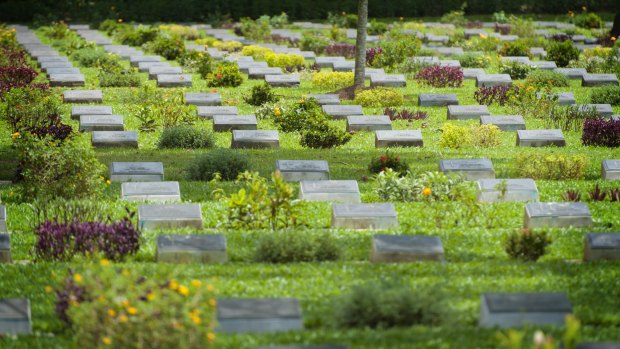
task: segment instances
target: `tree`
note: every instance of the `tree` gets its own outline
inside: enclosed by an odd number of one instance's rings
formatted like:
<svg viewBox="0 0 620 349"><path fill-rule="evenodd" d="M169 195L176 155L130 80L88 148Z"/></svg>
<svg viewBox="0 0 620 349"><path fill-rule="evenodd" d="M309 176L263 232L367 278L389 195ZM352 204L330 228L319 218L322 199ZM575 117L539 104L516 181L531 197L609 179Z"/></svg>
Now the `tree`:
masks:
<svg viewBox="0 0 620 349"><path fill-rule="evenodd" d="M620 39L620 13L617 13L615 16L613 23L613 26L610 32L610 36L613 37L617 37L615 38Z"/></svg>
<svg viewBox="0 0 620 349"><path fill-rule="evenodd" d="M368 0L358 0L358 18L357 29L355 61L355 67L354 88L359 88L364 86L365 76L366 54L367 25L368 15Z"/></svg>

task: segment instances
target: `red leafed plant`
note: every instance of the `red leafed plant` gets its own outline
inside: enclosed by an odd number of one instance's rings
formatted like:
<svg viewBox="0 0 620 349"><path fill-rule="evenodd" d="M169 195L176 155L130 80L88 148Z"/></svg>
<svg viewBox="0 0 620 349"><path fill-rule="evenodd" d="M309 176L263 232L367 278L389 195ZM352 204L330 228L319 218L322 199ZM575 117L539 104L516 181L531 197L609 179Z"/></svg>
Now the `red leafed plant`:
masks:
<svg viewBox="0 0 620 349"><path fill-rule="evenodd" d="M463 70L459 67L430 66L424 68L417 74L416 79L427 85L435 87L458 87L462 86L464 77L463 76Z"/></svg>
<svg viewBox="0 0 620 349"><path fill-rule="evenodd" d="M582 137L582 141L584 145L591 146L620 147L620 120L589 119L584 122Z"/></svg>
<svg viewBox="0 0 620 349"><path fill-rule="evenodd" d="M35 70L27 67L18 67L9 66L5 67L0 67L0 96L7 92L13 88L23 87L31 83L35 79L38 74Z"/></svg>

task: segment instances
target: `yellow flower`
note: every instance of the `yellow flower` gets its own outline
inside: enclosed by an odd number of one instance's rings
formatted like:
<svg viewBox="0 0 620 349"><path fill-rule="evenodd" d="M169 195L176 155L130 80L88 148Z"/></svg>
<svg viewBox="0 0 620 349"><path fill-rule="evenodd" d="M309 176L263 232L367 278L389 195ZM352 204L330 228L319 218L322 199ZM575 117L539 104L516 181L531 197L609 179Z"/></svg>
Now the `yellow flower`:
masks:
<svg viewBox="0 0 620 349"><path fill-rule="evenodd" d="M430 188L426 187L422 190L422 195L426 197L430 196L432 194L432 190Z"/></svg>
<svg viewBox="0 0 620 349"><path fill-rule="evenodd" d="M282 115L282 113L279 107L276 107L274 110L274 115L278 117Z"/></svg>
<svg viewBox="0 0 620 349"><path fill-rule="evenodd" d="M128 300L126 299L124 299L121 303L122 306L124 307L128 307L130 304Z"/></svg>
<svg viewBox="0 0 620 349"><path fill-rule="evenodd" d="M616 41L617 39L617 38L613 36L609 39L612 41Z"/></svg>
<svg viewBox="0 0 620 349"><path fill-rule="evenodd" d="M105 259L100 260L100 265L103 266L107 266L111 263L110 262L109 260L104 258Z"/></svg>
<svg viewBox="0 0 620 349"><path fill-rule="evenodd" d="M107 312L109 317L114 317L118 314L117 313L114 309L108 309L108 311Z"/></svg>
<svg viewBox="0 0 620 349"><path fill-rule="evenodd" d="M488 36L482 33L479 34L480 38L485 39L488 37Z"/></svg>
<svg viewBox="0 0 620 349"><path fill-rule="evenodd" d="M404 17L399 17L399 20L402 21L404 20Z"/></svg>
<svg viewBox="0 0 620 349"><path fill-rule="evenodd" d="M152 301L156 298L155 293L151 292L149 292L146 296L146 297L148 301Z"/></svg>
<svg viewBox="0 0 620 349"><path fill-rule="evenodd" d="M16 133L13 133L11 137L12 137L13 140L17 139L18 137L19 139L20 133L18 132L14 132Z"/></svg>
<svg viewBox="0 0 620 349"><path fill-rule="evenodd" d="M189 294L189 288L185 287L187 286L180 285L178 288L179 295L180 294L184 296L188 296Z"/></svg>
<svg viewBox="0 0 620 349"><path fill-rule="evenodd" d="M106 180L106 184L109 185L111 184L111 182L108 178L108 180Z"/></svg>
<svg viewBox="0 0 620 349"><path fill-rule="evenodd" d="M112 341L111 338L106 336L107 337L103 337L102 341L104 345L108 346L111 345Z"/></svg>
<svg viewBox="0 0 620 349"><path fill-rule="evenodd" d="M217 305L217 301L215 299L211 298L208 302L209 306L214 307Z"/></svg>
<svg viewBox="0 0 620 349"><path fill-rule="evenodd" d="M199 316L191 316L191 321L196 325L200 325L202 321L201 320Z"/></svg>
<svg viewBox="0 0 620 349"><path fill-rule="evenodd" d="M191 281L191 285L194 287L199 288L202 286L202 282L199 280L195 280L195 279Z"/></svg>
<svg viewBox="0 0 620 349"><path fill-rule="evenodd" d="M100 178L103 182L105 179L105 177L104 176L100 176Z"/></svg>
<svg viewBox="0 0 620 349"><path fill-rule="evenodd" d="M175 280L171 280L168 286L170 290L176 290L179 286L179 285Z"/></svg>
<svg viewBox="0 0 620 349"><path fill-rule="evenodd" d="M128 321L128 317L124 314L121 314L118 318L119 322L124 323Z"/></svg>
<svg viewBox="0 0 620 349"><path fill-rule="evenodd" d="M50 286L46 286L45 288L45 292L47 293L51 293L53 290L54 289Z"/></svg>
<svg viewBox="0 0 620 349"><path fill-rule="evenodd" d="M74 274L73 279L76 283L81 283L82 281L82 276L79 274Z"/></svg>
<svg viewBox="0 0 620 349"><path fill-rule="evenodd" d="M207 334L207 338L209 342L211 342L215 341L215 337L216 338L214 333L210 332L208 333Z"/></svg>
<svg viewBox="0 0 620 349"><path fill-rule="evenodd" d="M138 311L135 307L129 307L127 310L127 312L131 315L135 315L139 312Z"/></svg>
<svg viewBox="0 0 620 349"><path fill-rule="evenodd" d="M209 292L213 292L214 290L214 286L210 284L207 285L207 289Z"/></svg>

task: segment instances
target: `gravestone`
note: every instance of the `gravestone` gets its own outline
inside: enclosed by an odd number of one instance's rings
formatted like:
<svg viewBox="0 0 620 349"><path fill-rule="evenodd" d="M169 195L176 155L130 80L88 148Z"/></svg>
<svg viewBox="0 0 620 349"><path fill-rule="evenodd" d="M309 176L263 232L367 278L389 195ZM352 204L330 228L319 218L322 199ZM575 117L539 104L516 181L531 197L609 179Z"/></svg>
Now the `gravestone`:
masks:
<svg viewBox="0 0 620 349"><path fill-rule="evenodd" d="M213 130L217 132L223 132L233 130L257 130L257 120L255 115L212 115L213 123Z"/></svg>
<svg viewBox="0 0 620 349"><path fill-rule="evenodd" d="M546 57L547 56L547 52L544 48L540 47L531 47L530 50L530 52L533 57L542 58Z"/></svg>
<svg viewBox="0 0 620 349"><path fill-rule="evenodd" d="M509 74L486 74L484 75L478 75L476 78L476 87L490 87L501 86L510 87L512 84L512 80Z"/></svg>
<svg viewBox="0 0 620 349"><path fill-rule="evenodd" d="M164 180L164 170L163 163L159 162L112 162L110 166L110 180L114 182L159 182Z"/></svg>
<svg viewBox="0 0 620 349"><path fill-rule="evenodd" d="M375 132L375 148L394 147L398 146L403 147L423 147L423 142L421 130L379 130Z"/></svg>
<svg viewBox="0 0 620 349"><path fill-rule="evenodd" d="M45 63L40 63L41 69L42 71L47 72L47 69L54 68L76 68L69 62L43 62Z"/></svg>
<svg viewBox="0 0 620 349"><path fill-rule="evenodd" d="M444 251L440 237L428 236L404 235L374 235L373 237L370 261L377 263L393 263L404 262L427 261L444 261Z"/></svg>
<svg viewBox="0 0 620 349"><path fill-rule="evenodd" d="M530 203L525 206L524 226L527 228L532 228L549 227L553 228L574 227L587 227L592 225L592 217L587 205L581 202L570 202L566 203Z"/></svg>
<svg viewBox="0 0 620 349"><path fill-rule="evenodd" d="M569 79L582 79L584 75L588 74L585 68L555 68L554 71L563 75Z"/></svg>
<svg viewBox="0 0 620 349"><path fill-rule="evenodd" d="M188 74L161 74L157 76L157 87L192 87L192 75Z"/></svg>
<svg viewBox="0 0 620 349"><path fill-rule="evenodd" d="M60 62L69 63L67 56L42 56L37 58L37 65L40 67L42 63Z"/></svg>
<svg viewBox="0 0 620 349"><path fill-rule="evenodd" d="M166 66L153 66L155 67L150 67L148 70L149 75L149 79L153 80L157 80L157 76L161 74L182 74L183 72L182 68L180 67Z"/></svg>
<svg viewBox="0 0 620 349"><path fill-rule="evenodd" d="M184 95L185 105L207 106L221 106L221 94L214 92L185 92Z"/></svg>
<svg viewBox="0 0 620 349"><path fill-rule="evenodd" d="M91 143L93 147L129 147L138 148L138 137L137 132L133 131L92 131Z"/></svg>
<svg viewBox="0 0 620 349"><path fill-rule="evenodd" d="M553 95L557 96L557 99L558 105L564 106L569 105L574 105L576 104L576 100L574 96L573 92L560 92L558 93L553 93ZM544 94L542 93L537 93L537 97L540 98Z"/></svg>
<svg viewBox="0 0 620 349"><path fill-rule="evenodd" d="M151 68L155 68L157 67L162 68L171 67L169 63L167 62L139 62L138 64L138 68L139 72L149 72Z"/></svg>
<svg viewBox="0 0 620 349"><path fill-rule="evenodd" d="M612 115L611 118L611 120L615 120L616 121L620 120L620 115Z"/></svg>
<svg viewBox="0 0 620 349"><path fill-rule="evenodd" d="M373 203L369 204L332 204L332 212L331 229L383 229L398 228L399 225L395 208L392 203Z"/></svg>
<svg viewBox="0 0 620 349"><path fill-rule="evenodd" d="M11 255L10 236L8 233L0 233L0 263L11 263L12 261Z"/></svg>
<svg viewBox="0 0 620 349"><path fill-rule="evenodd" d="M300 180L300 188L299 199L309 201L324 201L350 203L360 203L361 201L360 193L357 181L353 180Z"/></svg>
<svg viewBox="0 0 620 349"><path fill-rule="evenodd" d="M566 144L566 142L562 132L560 129L551 129L549 130L517 130L517 146L528 147L536 147L553 146L564 147Z"/></svg>
<svg viewBox="0 0 620 349"><path fill-rule="evenodd" d="M463 76L465 80L476 80L478 76L485 75L486 73L484 69L478 68L464 68L463 71Z"/></svg>
<svg viewBox="0 0 620 349"><path fill-rule="evenodd" d="M175 203L177 204L144 204L139 206L138 213L139 228L144 231L149 230L171 228L179 228L188 227L196 229L202 229L202 214L200 204L195 203L183 204Z"/></svg>
<svg viewBox="0 0 620 349"><path fill-rule="evenodd" d="M121 196L123 200L130 201L165 201L176 202L181 201L179 183L175 181L170 181L166 182L160 181L156 181L152 182L123 182L121 185Z"/></svg>
<svg viewBox="0 0 620 349"><path fill-rule="evenodd" d="M103 103L103 94L101 90L68 90L63 92L63 99L64 103Z"/></svg>
<svg viewBox="0 0 620 349"><path fill-rule="evenodd" d="M502 131L506 131L508 132L520 130L525 130L526 126L523 117L519 115L484 115L480 117L480 125L494 125L498 127Z"/></svg>
<svg viewBox="0 0 620 349"><path fill-rule="evenodd" d="M582 105L577 105L577 106L580 110L593 109L601 116L606 118L610 118L613 114L613 112L612 108L610 104L580 104Z"/></svg>
<svg viewBox="0 0 620 349"><path fill-rule="evenodd" d="M620 342L602 342L598 343L581 343L576 346L575 349L620 349Z"/></svg>
<svg viewBox="0 0 620 349"><path fill-rule="evenodd" d="M464 159L442 160L439 161L439 166L441 171L447 174L454 172L463 174L467 180L494 179L495 174L491 159L481 158L479 159Z"/></svg>
<svg viewBox="0 0 620 349"><path fill-rule="evenodd" d="M486 293L481 295L481 300L479 326L487 328L494 327L506 328L517 327L521 327L527 324L536 325L545 325L564 326L566 316L572 314L572 307L566 295L562 293Z"/></svg>
<svg viewBox="0 0 620 349"><path fill-rule="evenodd" d="M439 62L439 66L444 67L455 67L460 68L461 66L460 61L456 60L440 60Z"/></svg>
<svg viewBox="0 0 620 349"><path fill-rule="evenodd" d="M232 137L231 148L279 148L279 140L278 131L274 130L232 130Z"/></svg>
<svg viewBox="0 0 620 349"><path fill-rule="evenodd" d="M529 63L531 64L530 65L535 67L538 69L543 70L547 70L552 71L558 67L554 61L533 61Z"/></svg>
<svg viewBox="0 0 620 349"><path fill-rule="evenodd" d="M112 115L112 106L71 106L71 118L74 120L79 120L80 115Z"/></svg>
<svg viewBox="0 0 620 349"><path fill-rule="evenodd" d="M478 190L477 195L478 201L483 202L539 202L539 193L534 180L530 179L481 179L477 181Z"/></svg>
<svg viewBox="0 0 620 349"><path fill-rule="evenodd" d="M620 180L620 160L603 160L602 163L602 177L603 179L612 181L613 180Z"/></svg>
<svg viewBox="0 0 620 349"><path fill-rule="evenodd" d="M261 299L219 299L217 306L217 326L216 331L224 333L244 333L253 332L257 333L270 332L290 331L303 329L303 322L300 305L297 299L289 298L265 298Z"/></svg>
<svg viewBox="0 0 620 349"><path fill-rule="evenodd" d="M384 69L382 68L365 68L364 75L365 75L365 79L371 79L369 78L373 75L384 75L386 74Z"/></svg>
<svg viewBox="0 0 620 349"><path fill-rule="evenodd" d="M611 260L620 260L620 233L588 233L585 238L584 259L586 261Z"/></svg>
<svg viewBox="0 0 620 349"><path fill-rule="evenodd" d="M268 67L266 68L249 68L248 73L249 80L250 79L264 79L266 75L282 75L283 73L281 68L277 67Z"/></svg>
<svg viewBox="0 0 620 349"><path fill-rule="evenodd" d="M85 79L83 74L49 74L50 87L76 87L85 86Z"/></svg>
<svg viewBox="0 0 620 349"><path fill-rule="evenodd" d="M447 112L447 120L478 120L481 116L486 115L490 115L487 105L448 105Z"/></svg>
<svg viewBox="0 0 620 349"><path fill-rule="evenodd" d="M310 94L306 96L308 97L306 98L312 98L316 99L319 104L322 105L339 105L340 103L340 99L338 94Z"/></svg>
<svg viewBox="0 0 620 349"><path fill-rule="evenodd" d="M334 120L344 119L348 116L357 115L363 115L363 111L362 106L358 105L323 105L322 108L325 113L331 116Z"/></svg>
<svg viewBox="0 0 620 349"><path fill-rule="evenodd" d="M248 61L246 62L237 62L239 69L242 73L249 74L249 69L252 68L268 68L268 67L267 63L263 61L259 62Z"/></svg>
<svg viewBox="0 0 620 349"><path fill-rule="evenodd" d="M444 56L457 56L465 54L463 48L459 47L437 47L433 50L438 54Z"/></svg>
<svg viewBox="0 0 620 349"><path fill-rule="evenodd" d="M4 233L8 232L7 221L7 217L6 206L2 205L0 205L0 233L4 232Z"/></svg>
<svg viewBox="0 0 620 349"><path fill-rule="evenodd" d="M55 75L77 75L81 74L80 70L77 68L72 68L74 67L70 68L51 68L47 69L46 73L48 76Z"/></svg>
<svg viewBox="0 0 620 349"><path fill-rule="evenodd" d="M197 109L197 115L204 118L208 119L212 119L213 115L237 115L238 111L237 107L233 106L199 106Z"/></svg>
<svg viewBox="0 0 620 349"><path fill-rule="evenodd" d="M80 132L105 131L124 131L124 125L123 116L119 115L81 115L79 119L80 123L79 128Z"/></svg>
<svg viewBox="0 0 620 349"><path fill-rule="evenodd" d="M131 66L138 67L139 63L142 62L160 62L162 57L158 56L151 56L137 55L135 56L130 56L129 60L131 65Z"/></svg>
<svg viewBox="0 0 620 349"><path fill-rule="evenodd" d="M0 299L0 335L7 335L31 334L32 330L31 317L31 308L29 299L21 298L7 298L3 299Z"/></svg>
<svg viewBox="0 0 620 349"><path fill-rule="evenodd" d="M418 102L419 106L429 107L430 106L440 106L457 105L459 104L457 96L454 94L419 94L418 98Z"/></svg>
<svg viewBox="0 0 620 349"><path fill-rule="evenodd" d="M300 87L300 79L299 75L293 74L287 75L265 75L265 79L266 83L273 87Z"/></svg>
<svg viewBox="0 0 620 349"><path fill-rule="evenodd" d="M391 130L392 126L391 121L389 117L385 115L368 116L360 115L353 115L351 116L347 116L347 132L356 131L364 131L387 130Z"/></svg>
<svg viewBox="0 0 620 349"><path fill-rule="evenodd" d="M159 235L157 238L157 245L156 258L157 262L176 263L224 263L228 260L225 235L219 234L192 234L190 235Z"/></svg>
<svg viewBox="0 0 620 349"><path fill-rule="evenodd" d="M343 62L345 61L345 57L316 57L315 62L320 68L331 68L335 67L333 66L334 62Z"/></svg>
<svg viewBox="0 0 620 349"><path fill-rule="evenodd" d="M614 74L584 74L582 77L582 87L606 86L618 86L618 77Z"/></svg>
<svg viewBox="0 0 620 349"><path fill-rule="evenodd" d="M381 86L382 87L406 87L406 80L404 74L387 74L383 75L379 74L371 74L370 77L370 86L373 87Z"/></svg>
<svg viewBox="0 0 620 349"><path fill-rule="evenodd" d="M353 61L340 61L336 62L333 62L333 71L338 72L353 72L355 67L355 62Z"/></svg>
<svg viewBox="0 0 620 349"><path fill-rule="evenodd" d="M276 170L281 173L283 180L293 182L304 181L329 180L329 169L328 162L323 160L276 160Z"/></svg>

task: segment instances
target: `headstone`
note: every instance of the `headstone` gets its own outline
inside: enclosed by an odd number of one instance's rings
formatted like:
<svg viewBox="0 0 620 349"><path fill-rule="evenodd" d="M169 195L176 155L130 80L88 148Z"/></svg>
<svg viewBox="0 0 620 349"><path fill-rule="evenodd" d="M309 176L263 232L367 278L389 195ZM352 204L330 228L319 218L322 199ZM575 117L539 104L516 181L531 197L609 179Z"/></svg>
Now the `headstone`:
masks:
<svg viewBox="0 0 620 349"><path fill-rule="evenodd" d="M548 130L517 130L517 146L528 147L536 147L553 146L564 147L566 144L562 131L559 129L552 129Z"/></svg>
<svg viewBox="0 0 620 349"><path fill-rule="evenodd" d="M444 261L444 251L440 237L427 236L405 235L374 235L372 243L371 261L377 263L381 262L386 263L410 262L421 261Z"/></svg>
<svg viewBox="0 0 620 349"><path fill-rule="evenodd" d="M46 72L48 70L46 69L55 68L74 68L74 66L69 62L44 62L40 64L41 68L42 71Z"/></svg>
<svg viewBox="0 0 620 349"><path fill-rule="evenodd" d="M530 50L530 52L534 57L543 58L547 56L547 51L545 51L545 49L541 47L531 47Z"/></svg>
<svg viewBox="0 0 620 349"><path fill-rule="evenodd" d="M581 343L576 346L575 349L620 349L620 342L602 342L598 343Z"/></svg>
<svg viewBox="0 0 620 349"><path fill-rule="evenodd" d="M557 98L558 105L564 106L569 105L575 105L576 101L573 92L560 92L558 93L553 93ZM537 93L537 97L540 98L544 94L540 93Z"/></svg>
<svg viewBox="0 0 620 349"><path fill-rule="evenodd" d="M537 325L546 325L563 326L565 323L565 316L572 314L572 307L566 295L562 293L486 293L481 295L481 301L479 327L498 327L502 328L521 327L526 324Z"/></svg>
<svg viewBox="0 0 620 349"><path fill-rule="evenodd" d="M381 86L384 87L406 87L406 80L404 74L387 74L383 75L379 74L374 74L370 76L370 86L373 87Z"/></svg>
<svg viewBox="0 0 620 349"><path fill-rule="evenodd" d="M7 217L6 206L2 205L0 205L0 233L3 232L5 233L8 232L7 221Z"/></svg>
<svg viewBox="0 0 620 349"><path fill-rule="evenodd" d="M71 111L71 118L74 120L79 120L80 115L112 115L112 106L72 106Z"/></svg>
<svg viewBox="0 0 620 349"><path fill-rule="evenodd" d="M602 163L602 178L606 180L620 180L620 160L603 160Z"/></svg>
<svg viewBox="0 0 620 349"><path fill-rule="evenodd" d="M382 68L365 68L364 75L365 73L365 79L371 79L369 78L373 75L384 75L386 74L384 69Z"/></svg>
<svg viewBox="0 0 620 349"><path fill-rule="evenodd" d="M447 174L451 172L455 172L463 174L467 180L491 179L495 179L495 173L491 159L481 158L479 159L465 159L443 160L439 160L439 166L441 171Z"/></svg>
<svg viewBox="0 0 620 349"><path fill-rule="evenodd" d="M355 66L355 62L353 61L339 61L337 62L333 62L333 71L338 72L351 72L354 70Z"/></svg>
<svg viewBox="0 0 620 349"><path fill-rule="evenodd" d="M418 102L419 106L429 107L430 106L439 106L458 105L459 103L456 94L419 94L418 98Z"/></svg>
<svg viewBox="0 0 620 349"><path fill-rule="evenodd" d="M220 234L192 234L190 235L159 235L157 238L157 247L156 258L157 262L176 263L225 263L228 259L226 248L226 239L224 235Z"/></svg>
<svg viewBox="0 0 620 349"><path fill-rule="evenodd" d="M237 115L238 111L237 107L233 106L199 106L197 109L197 115L204 118L208 119L212 119L213 115Z"/></svg>
<svg viewBox="0 0 620 349"><path fill-rule="evenodd" d="M160 182L164 180L164 170L163 163L159 162L112 162L110 169L110 180L114 182Z"/></svg>
<svg viewBox="0 0 620 349"><path fill-rule="evenodd" d="M265 298L261 299L219 299L217 306L217 326L216 331L223 333L242 333L255 332L255 333L288 331L299 330L303 330L303 322L300 305L297 299L289 298Z"/></svg>
<svg viewBox="0 0 620 349"><path fill-rule="evenodd" d="M459 47L438 47L433 50L438 54L444 56L457 56L465 54L463 48Z"/></svg>
<svg viewBox="0 0 620 349"><path fill-rule="evenodd" d="M582 79L584 75L588 74L585 68L555 68L554 71L561 74L570 79Z"/></svg>
<svg viewBox="0 0 620 349"><path fill-rule="evenodd" d="M300 79L299 75L293 74L289 74L287 75L265 75L265 80L270 86L275 87L300 87Z"/></svg>
<svg viewBox="0 0 620 349"><path fill-rule="evenodd" d="M362 106L358 105L323 105L322 107L323 111L337 120L340 119L346 119L347 116L358 115L363 115L363 111Z"/></svg>
<svg viewBox="0 0 620 349"><path fill-rule="evenodd" d="M101 90L68 90L63 92L63 99L64 103L103 103L103 94Z"/></svg>
<svg viewBox="0 0 620 349"><path fill-rule="evenodd" d="M232 137L231 148L279 148L279 140L278 131L274 130L232 130Z"/></svg>
<svg viewBox="0 0 620 349"><path fill-rule="evenodd" d="M581 109L593 108L599 115L603 117L610 118L613 114L612 106L609 104L583 104L579 105L576 105Z"/></svg>
<svg viewBox="0 0 620 349"><path fill-rule="evenodd" d="M257 130L257 120L255 115L213 115L213 130L217 132L223 132L233 130Z"/></svg>
<svg viewBox="0 0 620 349"><path fill-rule="evenodd" d="M534 180L530 179L481 179L477 181L478 188L477 199L481 202L539 202L539 193Z"/></svg>
<svg viewBox="0 0 620 349"><path fill-rule="evenodd" d="M448 105L447 112L447 120L478 120L481 116L486 115L490 115L487 105Z"/></svg>
<svg viewBox="0 0 620 349"><path fill-rule="evenodd" d="M268 67L267 63L263 61L259 62L248 61L246 62L239 62L238 60L237 64L239 68L242 73L249 74L249 69L252 68L268 68Z"/></svg>
<svg viewBox="0 0 620 349"><path fill-rule="evenodd" d="M175 181L170 181L166 182L160 181L156 181L152 182L123 182L121 185L121 196L123 200L130 201L165 201L176 202L181 201L179 183Z"/></svg>
<svg viewBox="0 0 620 349"><path fill-rule="evenodd" d="M85 80L84 75L80 74L50 74L49 76L50 86L55 87L76 87L85 86Z"/></svg>
<svg viewBox="0 0 620 349"><path fill-rule="evenodd" d="M478 75L476 78L476 87L487 87L504 86L508 87L512 85L512 80L509 74L486 74L484 75Z"/></svg>
<svg viewBox="0 0 620 349"><path fill-rule="evenodd" d="M609 260L620 260L620 233L588 233L585 239L584 260L588 261Z"/></svg>
<svg viewBox="0 0 620 349"><path fill-rule="evenodd" d="M167 62L139 62L138 64L138 68L139 72L148 72L151 70L150 69L158 67L161 68L171 67L169 63Z"/></svg>
<svg viewBox="0 0 620 349"><path fill-rule="evenodd" d="M538 69L543 70L549 70L551 71L557 68L557 66L555 62L553 61L533 61L529 63Z"/></svg>
<svg viewBox="0 0 620 349"><path fill-rule="evenodd" d="M439 66L444 67L455 67L460 68L461 66L460 61L456 60L440 60L439 62Z"/></svg>
<svg viewBox="0 0 620 349"><path fill-rule="evenodd" d="M501 57L501 62L506 63L510 63L514 62L529 65L531 62L529 58L530 57L524 56L503 56L505 57Z"/></svg>
<svg viewBox="0 0 620 349"><path fill-rule="evenodd" d="M526 126L523 117L519 115L484 115L480 117L480 125L495 125L502 131L509 131L525 130Z"/></svg>
<svg viewBox="0 0 620 349"><path fill-rule="evenodd" d="M157 76L157 87L192 87L192 75L186 74L161 74Z"/></svg>
<svg viewBox="0 0 620 349"><path fill-rule="evenodd" d="M324 105L339 105L340 103L340 99L338 94L310 94L306 96L308 97L306 98L312 98L316 99L319 104Z"/></svg>
<svg viewBox="0 0 620 349"><path fill-rule="evenodd" d="M391 130L392 126L391 121L389 117L385 115L368 116L360 115L355 115L351 116L347 116L347 132L356 131L360 131Z"/></svg>
<svg viewBox="0 0 620 349"><path fill-rule="evenodd" d="M333 66L334 62L343 62L345 61L345 57L316 57L315 62L320 68L331 68L335 67Z"/></svg>
<svg viewBox="0 0 620 349"><path fill-rule="evenodd" d="M31 308L29 299L21 298L6 298L4 299L0 299L0 335L4 336L7 335L31 334L32 330L31 317Z"/></svg>
<svg viewBox="0 0 620 349"><path fill-rule="evenodd" d="M353 180L300 180L300 188L299 199L309 201L324 201L350 203L360 203L361 201L360 193L357 181Z"/></svg>
<svg viewBox="0 0 620 349"><path fill-rule="evenodd" d="M221 94L214 92L184 92L184 98L186 105L207 106L221 106Z"/></svg>
<svg viewBox="0 0 620 349"><path fill-rule="evenodd" d="M95 147L129 147L138 148L138 137L137 132L133 131L93 131L91 144Z"/></svg>
<svg viewBox="0 0 620 349"><path fill-rule="evenodd" d="M277 67L269 67L267 68L249 68L248 73L249 80L250 79L264 79L266 75L282 75L283 73L281 68Z"/></svg>
<svg viewBox="0 0 620 349"><path fill-rule="evenodd" d="M47 76L56 75L77 75L81 74L80 70L77 68L72 68L48 68L46 72Z"/></svg>
<svg viewBox="0 0 620 349"><path fill-rule="evenodd" d="M169 228L179 228L188 227L198 229L202 229L202 214L200 204L195 203L183 204L175 203L177 204L144 204L139 206L138 211L139 228L144 231L149 230Z"/></svg>
<svg viewBox="0 0 620 349"><path fill-rule="evenodd" d="M463 71L463 75L464 79L469 80L476 80L478 76L485 75L486 73L484 69L478 68L464 68Z"/></svg>
<svg viewBox="0 0 620 349"><path fill-rule="evenodd" d="M149 79L153 80L157 80L157 76L163 74L182 74L183 72L182 68L180 67L166 66L153 66L148 69L149 77Z"/></svg>
<svg viewBox="0 0 620 349"><path fill-rule="evenodd" d="M12 261L11 254L10 239L10 235L7 233L0 233L0 263L11 263Z"/></svg>
<svg viewBox="0 0 620 349"><path fill-rule="evenodd" d="M79 129L81 132L104 131L123 131L124 127L123 116L119 115L80 115L80 124Z"/></svg>
<svg viewBox="0 0 620 349"><path fill-rule="evenodd" d="M139 63L142 62L160 62L162 57L158 56L153 56L135 55L137 56L132 56L129 58L131 66L138 67Z"/></svg>
<svg viewBox="0 0 620 349"><path fill-rule="evenodd" d="M423 147L423 142L421 130L379 130L375 132L375 148L392 147Z"/></svg>
<svg viewBox="0 0 620 349"><path fill-rule="evenodd" d="M399 225L395 208L392 203L373 203L369 204L332 204L332 214L331 229L383 229L398 228Z"/></svg>
<svg viewBox="0 0 620 349"><path fill-rule="evenodd" d="M42 63L61 62L68 63L69 61L67 57L68 56L59 56L53 55L55 56L42 56L37 58L37 65L40 67Z"/></svg>
<svg viewBox="0 0 620 349"><path fill-rule="evenodd" d="M584 74L582 77L582 87L604 86L608 86L610 85L614 86L618 86L618 77L614 74Z"/></svg>
<svg viewBox="0 0 620 349"><path fill-rule="evenodd" d="M293 182L304 181L329 180L329 169L328 162L323 160L276 160L276 170L280 172L284 180Z"/></svg>
<svg viewBox="0 0 620 349"><path fill-rule="evenodd" d="M587 205L581 202L571 202L569 203L530 203L525 205L525 211L524 224L526 228L532 228L549 227L553 228L574 227L587 227L592 225L592 217Z"/></svg>

